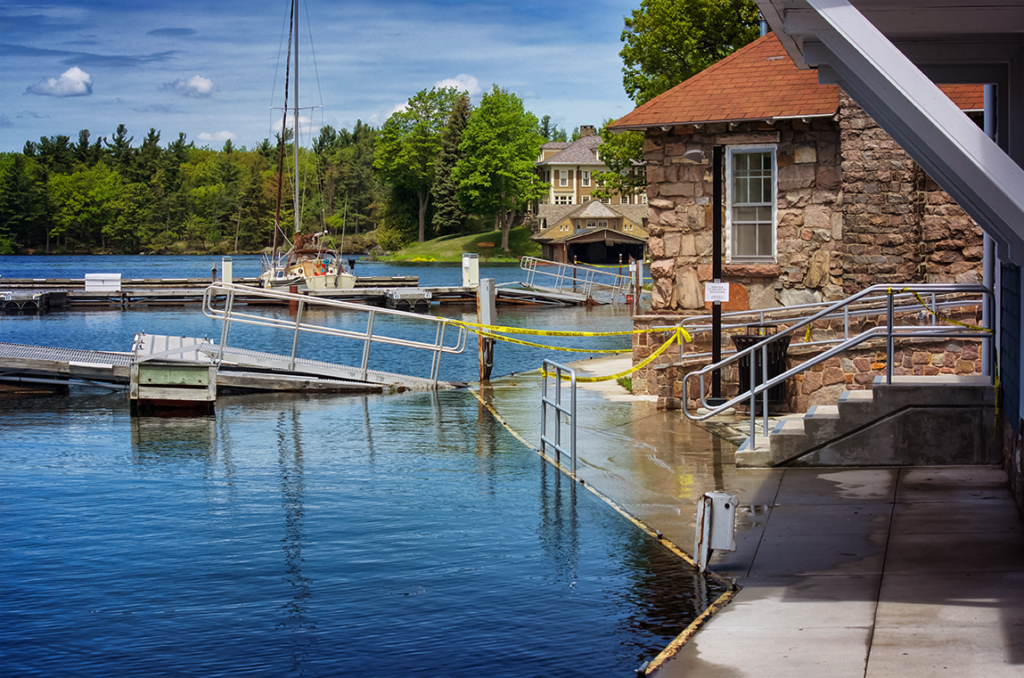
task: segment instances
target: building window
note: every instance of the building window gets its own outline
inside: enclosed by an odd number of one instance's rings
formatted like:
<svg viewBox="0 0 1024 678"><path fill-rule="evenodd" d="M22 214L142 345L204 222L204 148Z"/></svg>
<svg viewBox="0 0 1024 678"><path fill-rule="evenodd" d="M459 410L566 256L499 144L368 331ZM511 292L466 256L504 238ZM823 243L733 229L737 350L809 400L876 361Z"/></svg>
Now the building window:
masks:
<svg viewBox="0 0 1024 678"><path fill-rule="evenodd" d="M605 220L599 220L598 223L598 227L601 228L607 228L607 221Z"/></svg>
<svg viewBox="0 0 1024 678"><path fill-rule="evenodd" d="M569 205L573 204L573 196L570 194L559 194L555 196L555 205Z"/></svg>
<svg viewBox="0 0 1024 678"><path fill-rule="evenodd" d="M590 187L591 183L591 172L587 170L582 170L581 175L582 187Z"/></svg>
<svg viewBox="0 0 1024 678"><path fill-rule="evenodd" d="M727 148L726 175L726 217L727 261L774 261L776 257L776 240L775 233L777 186L776 177L776 148L772 146L737 146Z"/></svg>
<svg viewBox="0 0 1024 678"><path fill-rule="evenodd" d="M568 170L559 170L559 187L568 187Z"/></svg>
<svg viewBox="0 0 1024 678"><path fill-rule="evenodd" d="M587 228L594 228L595 226L595 221L593 220L588 220L587 223Z"/></svg>
<svg viewBox="0 0 1024 678"><path fill-rule="evenodd" d="M580 220L576 220L575 224L576 228L580 228L581 224L581 222Z"/></svg>

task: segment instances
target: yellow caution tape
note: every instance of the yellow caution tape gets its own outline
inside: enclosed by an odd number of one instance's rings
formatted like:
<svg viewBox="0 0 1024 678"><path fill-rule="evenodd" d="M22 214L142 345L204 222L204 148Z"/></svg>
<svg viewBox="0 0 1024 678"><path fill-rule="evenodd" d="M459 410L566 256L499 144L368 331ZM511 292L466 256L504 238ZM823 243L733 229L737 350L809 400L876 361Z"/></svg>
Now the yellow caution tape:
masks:
<svg viewBox="0 0 1024 678"><path fill-rule="evenodd" d="M468 328L478 328L491 332L498 332L508 334L522 334L540 336L589 337L624 336L639 334L659 332L671 332L675 329L666 329L645 328L623 331L599 332L561 331L553 330L544 330L480 324L440 317L435 317L436 320ZM693 340L687 331L681 328L688 342Z"/></svg>
<svg viewBox="0 0 1024 678"><path fill-rule="evenodd" d="M992 334L993 330L990 328L986 328L955 320L928 307L926 303L917 292L911 292L914 296L927 311L939 319L949 323L977 331L980 331Z"/></svg>
<svg viewBox="0 0 1024 678"><path fill-rule="evenodd" d="M632 352L632 348L604 350L595 349L577 348L559 347L519 340L480 330L470 330L477 334L484 337L515 344L546 349L560 351L594 354L610 353L615 354Z"/></svg>
<svg viewBox="0 0 1024 678"><path fill-rule="evenodd" d="M593 383L614 380L627 376L647 366L655 359L667 350L669 346L677 341L681 341L682 328L678 328L678 330L673 333L672 337L646 359L640 363L624 371L611 375L595 377L577 377L575 381L580 382ZM555 376L554 373L550 373L542 369L541 372L544 376ZM562 380L567 380L571 379L571 375L562 375Z"/></svg>

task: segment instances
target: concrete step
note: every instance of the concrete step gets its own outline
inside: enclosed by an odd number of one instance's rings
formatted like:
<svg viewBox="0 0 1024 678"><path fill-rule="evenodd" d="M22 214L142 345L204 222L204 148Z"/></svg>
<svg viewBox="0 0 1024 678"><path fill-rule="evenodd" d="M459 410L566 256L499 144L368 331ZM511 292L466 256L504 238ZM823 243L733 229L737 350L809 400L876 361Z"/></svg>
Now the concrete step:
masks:
<svg viewBox="0 0 1024 678"><path fill-rule="evenodd" d="M883 377L877 377L871 391L844 391L836 406L814 406L802 417L790 417L780 420L769 437L759 436L754 448L737 453L737 464L743 466L755 464L805 466L986 464L999 463L999 451L995 435L995 390L988 377L943 375L934 377L900 376L887 383Z"/></svg>

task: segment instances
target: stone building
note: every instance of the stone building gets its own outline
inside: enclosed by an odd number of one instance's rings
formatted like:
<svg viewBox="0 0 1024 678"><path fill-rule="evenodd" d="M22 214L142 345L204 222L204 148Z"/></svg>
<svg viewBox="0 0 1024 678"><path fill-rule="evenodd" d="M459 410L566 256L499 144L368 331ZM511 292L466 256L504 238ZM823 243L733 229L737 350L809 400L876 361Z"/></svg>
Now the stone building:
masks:
<svg viewBox="0 0 1024 678"><path fill-rule="evenodd" d="M839 86L819 84L815 70L798 70L774 34L768 34L610 125L614 131L643 130L648 181L648 228L653 284L651 313L636 319L637 327L674 325L684 316L706 313L712 306L703 299L704 283L712 281L712 152L719 145L723 156L723 282L729 283L730 301L722 306L725 311L769 308L840 299L876 283L947 282L980 282L982 277L983 232ZM867 351L799 378L791 391L790 406L799 412L814 404L834 403L836 392L867 387L880 368L874 352ZM974 348L934 346L897 355L899 374L972 373L982 367ZM679 361L680 351L674 347L634 377L634 391L657 394L666 407L680 407L686 398L679 390L679 371L662 367ZM984 103L982 86L943 86L942 90L967 114L979 118ZM634 340L634 362L640 362L661 345L657 335L638 335Z"/></svg>
<svg viewBox="0 0 1024 678"><path fill-rule="evenodd" d="M648 224L654 311L672 313L704 308L703 283L711 280L712 222L711 152L715 145L724 147L724 282L730 282L730 310L766 308L842 298L871 284L886 282L977 282L981 280L982 231L860 107L837 86L818 84L814 70L798 70L774 34L768 34L610 125L614 131L644 130L648 183ZM981 86L948 86L942 89L968 114L978 115L984 105Z"/></svg>

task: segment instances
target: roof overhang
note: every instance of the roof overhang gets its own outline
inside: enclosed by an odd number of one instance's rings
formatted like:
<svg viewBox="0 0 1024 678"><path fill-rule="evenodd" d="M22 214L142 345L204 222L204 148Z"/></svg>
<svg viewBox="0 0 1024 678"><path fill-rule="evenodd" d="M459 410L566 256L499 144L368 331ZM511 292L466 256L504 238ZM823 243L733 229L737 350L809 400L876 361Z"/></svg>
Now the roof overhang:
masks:
<svg viewBox="0 0 1024 678"><path fill-rule="evenodd" d="M643 244L647 242L647 237L642 237L634 236L609 229L599 229L589 230L582 233L577 233L561 239L557 239L556 242L571 244L578 244L596 242L603 242L606 244Z"/></svg>
<svg viewBox="0 0 1024 678"><path fill-rule="evenodd" d="M766 118L734 118L694 121L681 121L668 123L629 125L625 125L610 127L608 128L617 133L624 131L639 131L659 127L665 131L669 131L678 126L691 126L699 129L705 125L727 123L731 125L737 125L741 123L762 122L771 125L778 121L797 120L807 122L813 119L837 119L837 113L785 116L778 116Z"/></svg>
<svg viewBox="0 0 1024 678"><path fill-rule="evenodd" d="M1001 258L1024 264L1024 128L1024 0L987 0L983 3L956 0L757 0L759 8L799 68L816 68L821 84L839 84L999 243ZM934 82L996 84L999 99L994 108L999 122L998 145L973 123L939 89Z"/></svg>

